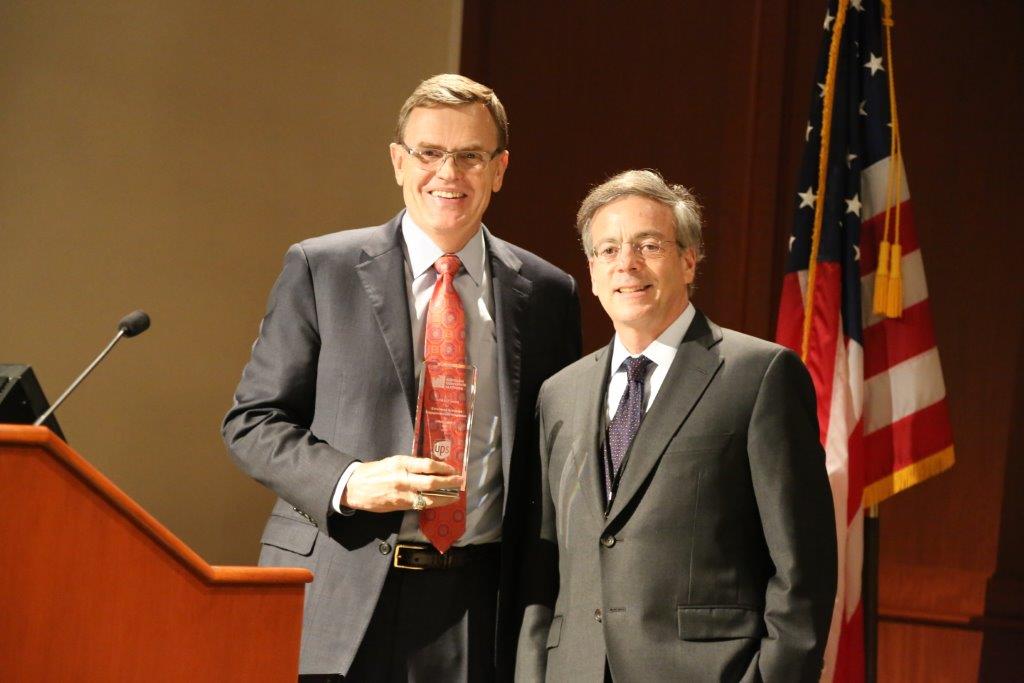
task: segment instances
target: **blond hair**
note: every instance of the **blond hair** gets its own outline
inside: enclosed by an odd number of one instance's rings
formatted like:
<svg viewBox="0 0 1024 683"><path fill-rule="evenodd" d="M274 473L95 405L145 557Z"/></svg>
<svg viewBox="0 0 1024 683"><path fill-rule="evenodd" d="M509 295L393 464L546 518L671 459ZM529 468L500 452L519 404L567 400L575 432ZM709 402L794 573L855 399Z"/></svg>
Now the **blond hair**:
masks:
<svg viewBox="0 0 1024 683"><path fill-rule="evenodd" d="M396 142L403 144L404 131L412 110L419 107L458 106L475 103L482 103L491 115L496 127L498 139L498 152L507 149L509 137L509 125L504 107L492 89L459 74L440 74L422 81L404 103L399 114L396 130Z"/></svg>

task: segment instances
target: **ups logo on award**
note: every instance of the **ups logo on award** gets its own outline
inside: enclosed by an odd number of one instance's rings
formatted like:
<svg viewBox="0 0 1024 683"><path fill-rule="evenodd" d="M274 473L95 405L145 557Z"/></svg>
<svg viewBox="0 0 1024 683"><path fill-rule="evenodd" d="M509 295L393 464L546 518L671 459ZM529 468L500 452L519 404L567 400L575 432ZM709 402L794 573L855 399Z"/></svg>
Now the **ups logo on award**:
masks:
<svg viewBox="0 0 1024 683"><path fill-rule="evenodd" d="M446 460L451 452L451 441L447 439L434 442L431 452L432 458L436 460Z"/></svg>

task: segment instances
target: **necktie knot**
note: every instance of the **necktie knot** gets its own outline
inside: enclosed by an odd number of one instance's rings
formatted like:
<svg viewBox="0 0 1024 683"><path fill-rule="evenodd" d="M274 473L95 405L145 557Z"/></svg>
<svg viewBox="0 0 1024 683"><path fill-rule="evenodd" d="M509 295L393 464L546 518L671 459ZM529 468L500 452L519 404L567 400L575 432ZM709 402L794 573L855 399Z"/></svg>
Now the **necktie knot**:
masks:
<svg viewBox="0 0 1024 683"><path fill-rule="evenodd" d="M450 274L453 278L457 274L461 266L461 262L458 256L453 254L445 254L434 263L434 267L437 273L441 275Z"/></svg>
<svg viewBox="0 0 1024 683"><path fill-rule="evenodd" d="M627 375L629 383L643 382L648 366L653 362L645 356L638 357L628 357L625 361Z"/></svg>

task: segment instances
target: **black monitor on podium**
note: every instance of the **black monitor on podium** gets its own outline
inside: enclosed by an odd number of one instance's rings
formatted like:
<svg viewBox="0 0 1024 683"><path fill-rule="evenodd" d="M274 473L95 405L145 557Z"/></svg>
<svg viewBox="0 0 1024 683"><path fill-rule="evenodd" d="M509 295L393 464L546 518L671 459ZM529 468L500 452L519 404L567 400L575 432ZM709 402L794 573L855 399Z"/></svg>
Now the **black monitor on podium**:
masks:
<svg viewBox="0 0 1024 683"><path fill-rule="evenodd" d="M0 423L17 424L31 424L48 409L49 404L36 378L31 366L19 364L0 364ZM64 436L54 415L52 413L43 424L49 428L64 441Z"/></svg>

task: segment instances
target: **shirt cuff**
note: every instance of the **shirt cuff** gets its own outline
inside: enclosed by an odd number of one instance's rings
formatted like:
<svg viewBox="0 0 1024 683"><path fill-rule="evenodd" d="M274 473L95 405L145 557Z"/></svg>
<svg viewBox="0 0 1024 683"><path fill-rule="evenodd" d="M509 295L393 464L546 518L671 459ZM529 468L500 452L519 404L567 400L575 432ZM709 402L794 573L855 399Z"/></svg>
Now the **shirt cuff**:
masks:
<svg viewBox="0 0 1024 683"><path fill-rule="evenodd" d="M362 462L357 461L350 464L343 473L338 482L332 498L332 507L335 512L345 516L351 516L355 514L355 510L342 506L341 501L345 488L356 467Z"/></svg>

